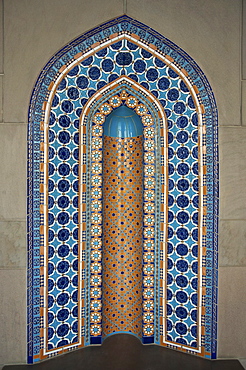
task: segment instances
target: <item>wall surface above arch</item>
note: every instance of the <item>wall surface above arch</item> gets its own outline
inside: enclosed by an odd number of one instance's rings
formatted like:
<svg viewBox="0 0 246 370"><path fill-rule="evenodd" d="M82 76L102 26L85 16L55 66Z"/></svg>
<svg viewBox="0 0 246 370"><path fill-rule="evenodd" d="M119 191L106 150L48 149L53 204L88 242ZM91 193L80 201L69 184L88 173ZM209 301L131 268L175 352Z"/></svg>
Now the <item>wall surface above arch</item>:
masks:
<svg viewBox="0 0 246 370"><path fill-rule="evenodd" d="M1 345L0 364L9 363L22 363L26 361L26 297L26 238L25 234L26 216L26 146L27 116L30 94L39 73L51 55L75 37L105 21L122 14L124 10L124 0L95 0L85 1L73 0L68 3L63 0L0 0L0 7L0 138L0 150L2 161L2 172L0 180L0 240L1 308ZM128 15L148 25L176 43L195 59L206 75L214 91L218 106L220 130L220 180L221 218L219 227L220 240L219 297L219 334L218 345L219 357L246 357L245 337L246 327L244 318L245 302L245 286L242 282L246 272L245 232L246 228L246 194L244 190L246 182L245 150L246 130L245 116L241 121L241 107L245 113L245 100L241 95L241 79L244 93L246 92L245 85L241 75L241 44L242 6L246 1L214 0L205 1L189 0L154 0L150 3L146 0L128 0L126 11Z"/></svg>

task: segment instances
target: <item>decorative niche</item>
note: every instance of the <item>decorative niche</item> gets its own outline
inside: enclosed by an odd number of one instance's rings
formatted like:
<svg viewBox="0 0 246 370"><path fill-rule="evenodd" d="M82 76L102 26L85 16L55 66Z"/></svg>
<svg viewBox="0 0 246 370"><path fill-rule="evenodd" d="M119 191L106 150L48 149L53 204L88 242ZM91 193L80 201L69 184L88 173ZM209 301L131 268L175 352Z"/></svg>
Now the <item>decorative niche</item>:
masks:
<svg viewBox="0 0 246 370"><path fill-rule="evenodd" d="M209 358L216 358L217 308L218 183L217 108L211 88L205 76L194 60L172 42L143 24L125 15L101 25L69 43L53 57L42 70L34 88L29 108L28 159L28 362L32 363L68 351L93 344L101 344L105 336L122 332L137 335L144 344L154 343ZM119 108L123 118L131 116L139 123L139 129L128 136L113 134L106 124L114 115L119 117ZM118 227L124 213L127 226L125 232L127 241L120 244L124 230ZM116 169L127 164L130 169L123 177L118 176ZM127 188L122 191L113 184L125 183ZM123 205L124 211L114 212L116 204ZM138 170L141 174L140 183L135 183ZM118 204L111 202L110 196L118 197ZM118 160L122 153L127 157L122 161ZM133 156L138 154L142 163Z"/></svg>

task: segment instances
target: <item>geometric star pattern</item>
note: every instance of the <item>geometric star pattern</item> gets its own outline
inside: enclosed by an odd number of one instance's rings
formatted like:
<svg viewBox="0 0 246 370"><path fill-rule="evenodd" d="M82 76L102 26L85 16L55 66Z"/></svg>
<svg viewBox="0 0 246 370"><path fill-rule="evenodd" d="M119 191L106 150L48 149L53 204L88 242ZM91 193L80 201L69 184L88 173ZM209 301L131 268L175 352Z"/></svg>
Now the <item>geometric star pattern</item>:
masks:
<svg viewBox="0 0 246 370"><path fill-rule="evenodd" d="M70 43L50 60L40 74L32 95L29 114L28 150L29 154L28 171L28 358L30 363L93 343L101 343L102 333L103 290L108 289L102 284L103 270L103 237L102 196L103 146L103 117L122 103L133 109L141 118L144 130L143 139L142 270L142 343L156 343L211 358L216 356L217 299L218 191L217 114L216 105L211 88L203 73L194 61L182 50L166 38L137 21L127 16L122 16L104 24ZM125 75L124 86L120 84Z"/></svg>
<svg viewBox="0 0 246 370"><path fill-rule="evenodd" d="M104 139L104 169L103 173L104 189L103 211L104 225L103 252L103 335L106 336L115 332L132 332L141 338L142 330L142 251L143 227L142 229L143 217L142 201L143 195L143 170L142 165L143 161L142 140L142 136L131 138L114 138L105 136Z"/></svg>

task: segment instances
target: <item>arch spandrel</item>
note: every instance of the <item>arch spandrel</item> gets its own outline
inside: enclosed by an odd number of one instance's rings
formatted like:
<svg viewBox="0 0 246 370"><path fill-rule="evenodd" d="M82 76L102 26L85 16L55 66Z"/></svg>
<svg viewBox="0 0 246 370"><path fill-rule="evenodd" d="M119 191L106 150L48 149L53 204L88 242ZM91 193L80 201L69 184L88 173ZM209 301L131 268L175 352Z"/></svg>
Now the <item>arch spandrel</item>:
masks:
<svg viewBox="0 0 246 370"><path fill-rule="evenodd" d="M102 340L102 319L103 287L102 282L103 226L103 198L97 180L102 184L103 122L108 112L121 105L128 105L137 112L144 126L144 138L143 223L142 242L143 246L142 343L154 343L212 358L216 351L216 292L217 218L217 129L217 113L212 91L203 73L192 59L173 43L127 16L122 16L93 30L70 43L50 60L40 75L33 92L29 113L29 239L29 268L31 272L29 279L29 363L49 356L90 344L100 344ZM214 273L204 275L204 267L209 265ZM97 204L99 211L92 211ZM214 141L210 140L212 131ZM120 102L113 102L113 97Z"/></svg>

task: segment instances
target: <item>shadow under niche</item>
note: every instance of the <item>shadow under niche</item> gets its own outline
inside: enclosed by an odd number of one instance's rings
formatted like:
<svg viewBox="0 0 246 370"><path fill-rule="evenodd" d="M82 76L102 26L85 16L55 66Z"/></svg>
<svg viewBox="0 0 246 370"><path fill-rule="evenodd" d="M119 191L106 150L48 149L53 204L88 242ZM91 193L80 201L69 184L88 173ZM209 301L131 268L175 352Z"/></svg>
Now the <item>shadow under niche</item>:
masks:
<svg viewBox="0 0 246 370"><path fill-rule="evenodd" d="M188 354L155 345L142 345L139 339L132 335L126 334L115 334L105 339L102 346L91 346L60 356L50 359L34 365L15 365L5 366L2 370L28 370L32 369L37 370L180 370L242 370L244 369L238 360L212 360L201 358Z"/></svg>

